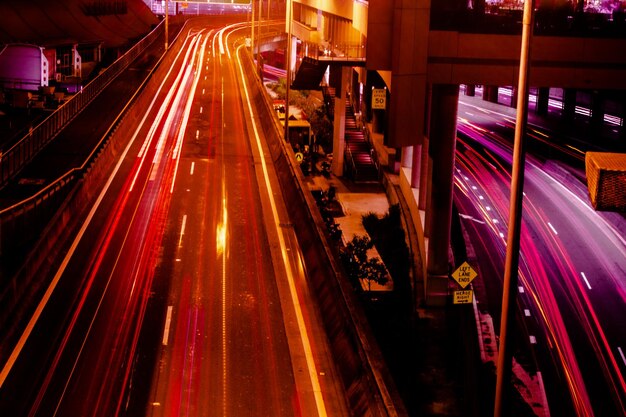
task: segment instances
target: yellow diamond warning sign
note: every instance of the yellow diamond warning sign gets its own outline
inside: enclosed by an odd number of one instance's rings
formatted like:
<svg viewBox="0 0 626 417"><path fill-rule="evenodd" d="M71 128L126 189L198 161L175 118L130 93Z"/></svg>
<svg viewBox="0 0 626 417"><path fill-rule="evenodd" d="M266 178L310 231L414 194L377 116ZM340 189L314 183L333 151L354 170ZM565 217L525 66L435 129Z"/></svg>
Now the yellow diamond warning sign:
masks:
<svg viewBox="0 0 626 417"><path fill-rule="evenodd" d="M452 276L457 283L463 288L467 287L471 282L477 275L477 274L471 267L467 262L464 262L457 270L452 273Z"/></svg>

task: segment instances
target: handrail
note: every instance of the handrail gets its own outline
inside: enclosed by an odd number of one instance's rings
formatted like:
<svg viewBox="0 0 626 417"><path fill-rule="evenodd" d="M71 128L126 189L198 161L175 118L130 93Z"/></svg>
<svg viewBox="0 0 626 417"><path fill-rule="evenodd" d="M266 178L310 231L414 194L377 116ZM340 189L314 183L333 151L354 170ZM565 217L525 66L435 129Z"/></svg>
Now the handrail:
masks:
<svg viewBox="0 0 626 417"><path fill-rule="evenodd" d="M356 179L358 174L358 170L354 161L354 158L350 149L348 146L346 146L344 152L345 159L348 159L350 163L350 171L353 179Z"/></svg>
<svg viewBox="0 0 626 417"><path fill-rule="evenodd" d="M33 201L39 199L43 200L47 198L48 191L60 188L58 185L64 186L74 179L72 175L78 172L84 172L87 168L97 157L97 153L101 151L105 141L109 139L112 132L117 127L129 108L134 102L136 97L140 94L144 86L149 80L153 72L158 68L160 63L164 59L165 55L164 53L154 66L141 84L115 119L110 125L106 132L102 136L97 144L79 167L74 167L46 186L33 195L4 209L0 209L0 222L13 211L18 212L21 206L26 206ZM154 36L146 35L138 44L149 38L153 41ZM182 32L180 31L172 43L173 46ZM154 33L158 27L150 33Z"/></svg>
<svg viewBox="0 0 626 417"><path fill-rule="evenodd" d="M85 107L140 54L159 36L163 30L163 21L159 25L112 64L107 69L92 80L55 111L15 143L2 153L0 149L0 188L4 186L40 152L62 129L68 123Z"/></svg>

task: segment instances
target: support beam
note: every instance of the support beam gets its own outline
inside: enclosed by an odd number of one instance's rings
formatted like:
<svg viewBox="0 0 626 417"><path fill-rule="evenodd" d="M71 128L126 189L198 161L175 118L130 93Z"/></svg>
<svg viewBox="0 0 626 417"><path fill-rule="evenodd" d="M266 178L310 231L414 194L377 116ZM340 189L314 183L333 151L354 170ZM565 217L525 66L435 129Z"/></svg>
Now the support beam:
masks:
<svg viewBox="0 0 626 417"><path fill-rule="evenodd" d="M422 146L423 148L422 142L413 146L412 149L411 187L418 188L420 184L422 172Z"/></svg>
<svg viewBox="0 0 626 417"><path fill-rule="evenodd" d="M575 89L564 89L563 96L563 118L568 121L574 120L575 114L575 109L577 101L577 93Z"/></svg>
<svg viewBox="0 0 626 417"><path fill-rule="evenodd" d="M426 304L434 306L443 306L446 302L450 262L449 257L453 185L453 173L455 152L459 85L438 84L432 86L430 134L430 143L429 150L433 165L437 168L432 175L430 234L427 261Z"/></svg>
<svg viewBox="0 0 626 417"><path fill-rule="evenodd" d="M483 100L494 103L498 103L498 86L492 86L486 85L484 86L483 87Z"/></svg>
<svg viewBox="0 0 626 417"><path fill-rule="evenodd" d="M512 87L511 90L511 98L510 107L512 108L516 108L517 104L518 97L519 93L518 94L519 91L517 87Z"/></svg>
<svg viewBox="0 0 626 417"><path fill-rule="evenodd" d="M333 128L333 154L332 171L335 176L342 176L344 171L345 128L345 122L346 106L347 92L350 81L351 67L341 67L340 85L336 90L338 93L335 98Z"/></svg>
<svg viewBox="0 0 626 417"><path fill-rule="evenodd" d="M536 106L536 114L543 116L548 116L549 95L549 91L550 91L549 87L542 87L538 89L537 101Z"/></svg>
<svg viewBox="0 0 626 417"><path fill-rule="evenodd" d="M605 94L601 91L593 91L591 95L591 125L593 129L601 129L604 122L605 108Z"/></svg>

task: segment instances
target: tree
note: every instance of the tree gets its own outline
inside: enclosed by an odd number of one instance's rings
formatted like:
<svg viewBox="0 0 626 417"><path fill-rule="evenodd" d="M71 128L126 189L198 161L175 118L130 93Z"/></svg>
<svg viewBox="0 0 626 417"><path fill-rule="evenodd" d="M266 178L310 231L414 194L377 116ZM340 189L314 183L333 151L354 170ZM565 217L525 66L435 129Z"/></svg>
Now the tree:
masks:
<svg viewBox="0 0 626 417"><path fill-rule="evenodd" d="M340 255L347 273L351 279L357 283L362 279L366 280L368 284L368 289L371 290L371 284L373 281L383 286L388 280L388 275L385 266L378 257L368 258L367 251L373 247L373 243L369 237L365 236L354 236L352 240L347 243L346 247L341 250Z"/></svg>

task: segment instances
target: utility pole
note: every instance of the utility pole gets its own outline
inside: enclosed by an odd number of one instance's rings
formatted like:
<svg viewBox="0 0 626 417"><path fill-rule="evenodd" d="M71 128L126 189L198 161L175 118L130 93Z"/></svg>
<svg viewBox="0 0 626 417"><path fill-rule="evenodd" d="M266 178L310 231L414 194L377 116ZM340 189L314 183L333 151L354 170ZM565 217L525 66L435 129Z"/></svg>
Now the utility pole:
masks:
<svg viewBox="0 0 626 417"><path fill-rule="evenodd" d="M260 28L261 24L262 8L262 0L257 0L259 1L258 10L258 15L257 34L257 38L256 59L256 70L258 75L259 73L260 78L262 78L260 75L260 62L261 58L260 53L261 53L260 48L261 43L260 40Z"/></svg>
<svg viewBox="0 0 626 417"><path fill-rule="evenodd" d="M165 49L167 52L168 48L168 35L169 37L168 30L168 24L169 4L169 0L166 0L165 3Z"/></svg>
<svg viewBox="0 0 626 417"><path fill-rule="evenodd" d="M509 415L511 403L512 350L509 344L509 335L514 324L516 308L521 226L523 207L523 194L528 108L528 83L532 34L534 22L534 10L535 0L525 0L524 5L518 86L517 110L510 196L510 207L506 253L505 272L503 282L503 289L498 361L494 411L494 417L501 417Z"/></svg>
<svg viewBox="0 0 626 417"><path fill-rule="evenodd" d="M251 29L251 52L253 59L254 57L255 37L255 9L254 0L251 0L251 18L252 22Z"/></svg>
<svg viewBox="0 0 626 417"><path fill-rule="evenodd" d="M290 90L291 68L291 52L292 30L292 26L291 22L292 16L291 10L292 4L291 0L287 0L286 5L286 25L287 33L286 56L286 81L285 104L284 138L285 142L289 142L289 96Z"/></svg>

